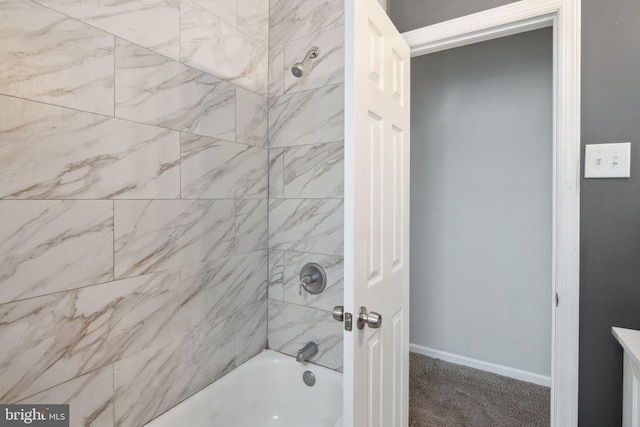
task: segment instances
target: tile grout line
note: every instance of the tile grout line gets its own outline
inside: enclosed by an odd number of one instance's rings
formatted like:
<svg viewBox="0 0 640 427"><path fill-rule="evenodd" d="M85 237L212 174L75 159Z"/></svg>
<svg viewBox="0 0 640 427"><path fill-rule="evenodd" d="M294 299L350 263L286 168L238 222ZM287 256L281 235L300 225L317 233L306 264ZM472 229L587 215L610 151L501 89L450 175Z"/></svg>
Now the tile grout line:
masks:
<svg viewBox="0 0 640 427"><path fill-rule="evenodd" d="M44 297L71 292L79 291L87 288L91 288L123 281L148 276L152 276L158 274L165 274L172 271L201 264L208 264L208 260L184 264L168 268L163 268L153 271L130 276L122 277L105 281L81 286L68 289L63 289L54 291L39 295L31 296L10 301L0 303L0 307L8 304L12 304ZM244 256L268 251L265 249L258 249L254 250L235 254L222 255L219 259L225 259L240 256Z"/></svg>
<svg viewBox="0 0 640 427"><path fill-rule="evenodd" d="M115 120L116 116L116 92L117 88L116 81L116 63L117 59L116 52L116 37L112 35L113 39L113 117Z"/></svg>
<svg viewBox="0 0 640 427"><path fill-rule="evenodd" d="M266 112L267 132L266 136L267 160L267 210L266 214L267 228L267 297L266 304L267 308L266 323L267 332L266 337L266 348L271 348L269 336L269 316L270 312L269 295L271 289L272 269L272 255L270 227L271 209L271 187L272 183L271 170L271 137L270 126L271 104L270 88L271 86L271 50L269 45L271 29L271 16L272 0L268 0L267 5L268 9L267 16L267 66L266 91L267 95L266 108Z"/></svg>
<svg viewBox="0 0 640 427"><path fill-rule="evenodd" d="M5 97L52 107L60 108L85 114L98 116L113 120L122 121L139 125L151 127L158 129L162 129L170 131L183 133L197 137L213 139L226 142L228 143L242 145L251 148L262 149L266 149L265 147L239 142L237 142L214 136L198 134L184 130L162 126L134 120L126 118L99 113L56 104L48 103L43 101L7 94L0 92L0 98ZM334 142L341 142L339 141L331 141Z"/></svg>
<svg viewBox="0 0 640 427"><path fill-rule="evenodd" d="M112 278L114 282L116 279L116 268L115 270L116 265L115 242L115 230L116 226L115 221L116 223L115 206L115 200L112 200Z"/></svg>
<svg viewBox="0 0 640 427"><path fill-rule="evenodd" d="M116 425L116 401L115 403L116 395L116 389L115 368L115 361L111 364L112 368L112 397L113 403L112 401L113 422L113 426L115 427Z"/></svg>

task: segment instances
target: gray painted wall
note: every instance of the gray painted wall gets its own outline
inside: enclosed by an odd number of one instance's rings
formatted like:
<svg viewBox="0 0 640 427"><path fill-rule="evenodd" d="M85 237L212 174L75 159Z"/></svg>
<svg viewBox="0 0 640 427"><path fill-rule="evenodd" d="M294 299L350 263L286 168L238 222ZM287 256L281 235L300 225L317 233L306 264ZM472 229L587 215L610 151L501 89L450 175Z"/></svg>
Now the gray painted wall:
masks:
<svg viewBox="0 0 640 427"><path fill-rule="evenodd" d="M545 376L550 376L551 312L550 303L551 287L552 138L552 31L548 28L536 31L419 57L412 60L412 95L411 218L412 228L411 255L411 343Z"/></svg>
<svg viewBox="0 0 640 427"><path fill-rule="evenodd" d="M582 142L586 144L608 142L631 142L631 178L611 180L583 180L581 190L581 267L580 364L580 425L584 427L621 425L622 350L610 333L611 325L640 329L640 86L638 79L640 72L640 2L636 0L583 0L582 121Z"/></svg>
<svg viewBox="0 0 640 427"><path fill-rule="evenodd" d="M640 329L640 179L637 175L640 156L640 87L637 77L640 73L640 52L637 41L640 37L640 3L636 0L582 0L582 143L621 142L628 141L632 143L631 178L618 180L583 180L581 190L581 259L580 370L579 420L581 427L621 425L622 351L609 332L612 325ZM436 15L450 0L392 0L391 16L401 32L452 18ZM494 0L473 1L476 10L463 10L461 14L474 13L480 6L484 9L497 6Z"/></svg>

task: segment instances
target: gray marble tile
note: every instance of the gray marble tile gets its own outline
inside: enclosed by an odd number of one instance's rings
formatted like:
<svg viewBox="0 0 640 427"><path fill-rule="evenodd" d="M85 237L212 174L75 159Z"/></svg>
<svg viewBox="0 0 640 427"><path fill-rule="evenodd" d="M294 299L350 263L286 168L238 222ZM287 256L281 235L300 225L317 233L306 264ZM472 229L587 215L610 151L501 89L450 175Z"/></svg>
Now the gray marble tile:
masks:
<svg viewBox="0 0 640 427"><path fill-rule="evenodd" d="M237 27L237 0L192 0L192 2L221 19L225 22L234 27Z"/></svg>
<svg viewBox="0 0 640 427"><path fill-rule="evenodd" d="M113 280L113 255L112 250L113 224L112 201L0 201L0 254L3 261L0 267L0 303L18 300Z"/></svg>
<svg viewBox="0 0 640 427"><path fill-rule="evenodd" d="M269 251L269 290L268 294L269 298L281 301L284 299L284 251L271 249Z"/></svg>
<svg viewBox="0 0 640 427"><path fill-rule="evenodd" d="M344 142L322 144L288 147L284 148L284 198L342 198L344 194Z"/></svg>
<svg viewBox="0 0 640 427"><path fill-rule="evenodd" d="M181 0L180 39L180 48L181 62L255 93L267 96L267 74L268 58L266 45L256 42L240 31L208 11L189 0Z"/></svg>
<svg viewBox="0 0 640 427"><path fill-rule="evenodd" d="M307 62L304 75L298 79L290 72L284 72L284 93L292 93L344 82L344 26L340 26L286 43L285 48L285 60L284 64L285 70L289 71L294 64L303 60L310 47L314 46L319 48L318 57Z"/></svg>
<svg viewBox="0 0 640 427"><path fill-rule="evenodd" d="M269 346L273 349L290 355L295 356L298 350L311 341L315 342L319 348L318 354L309 359L310 362L334 369L342 369L343 361L343 349L342 324L334 320L330 312L269 299L268 327L269 331Z"/></svg>
<svg viewBox="0 0 640 427"><path fill-rule="evenodd" d="M183 363L187 366L186 372L179 381L184 381L185 376L187 379L187 387L188 395L195 393L212 383L236 367L235 348L235 342L238 337L237 333L238 325L234 324L231 318L221 320L217 324L204 325L191 331L187 336L185 345L189 351Z"/></svg>
<svg viewBox="0 0 640 427"><path fill-rule="evenodd" d="M179 60L179 0L121 0L115 1L93 0L35 0L36 2L122 38L176 60Z"/></svg>
<svg viewBox="0 0 640 427"><path fill-rule="evenodd" d="M234 200L198 200L194 201L182 200L157 200L153 201L115 201L114 212L114 250L115 274L118 279L212 260L230 254L234 246L234 232L235 204Z"/></svg>
<svg viewBox="0 0 640 427"><path fill-rule="evenodd" d="M73 427L114 427L113 388L113 364L104 368L99 369L56 386L18 402L25 404L70 404L69 425Z"/></svg>
<svg viewBox="0 0 640 427"><path fill-rule="evenodd" d="M0 108L3 112L3 118L0 123L0 197L20 199L75 199L176 198L180 195L179 150L179 132L25 100L0 95Z"/></svg>
<svg viewBox="0 0 640 427"><path fill-rule="evenodd" d="M227 141L183 133L181 146L182 154L181 180L182 190L182 198L266 198L268 189L268 154L267 149L240 144Z"/></svg>
<svg viewBox="0 0 640 427"><path fill-rule="evenodd" d="M0 0L0 53L0 93L107 115L113 115L114 77L114 37L99 30L29 1L19 0Z"/></svg>
<svg viewBox="0 0 640 427"><path fill-rule="evenodd" d="M182 268L181 273L181 290L180 294L181 316L181 330L185 332L204 325L212 325L230 318L235 311L246 306L258 303L266 297L267 291L267 251L261 251L253 253L224 258L205 264L198 264Z"/></svg>
<svg viewBox="0 0 640 427"><path fill-rule="evenodd" d="M233 323L237 329L235 333L235 363L237 367L265 349L267 345L268 325L267 327L268 307L268 302L265 294L265 298L260 302L247 307L236 312L233 318Z"/></svg>
<svg viewBox="0 0 640 427"><path fill-rule="evenodd" d="M270 26L269 41L272 46L283 45L285 42L320 32L324 29L340 26L344 24L344 0L270 0Z"/></svg>
<svg viewBox="0 0 640 427"><path fill-rule="evenodd" d="M340 305L344 305L344 289L343 285L344 279L343 257L339 256L304 253L285 251L284 256L284 301L300 305L316 308L327 311L332 311L335 306ZM314 262L321 265L325 271L327 278L326 288L322 293L314 295L303 290L300 294L300 271L304 265L310 262Z"/></svg>
<svg viewBox="0 0 640 427"><path fill-rule="evenodd" d="M174 271L103 284L0 305L0 334L3 351L0 356L0 400L10 401L24 398L101 367L109 365L119 358L146 348L158 341L178 334L178 314L179 274Z"/></svg>
<svg viewBox="0 0 640 427"><path fill-rule="evenodd" d="M268 44L269 22L269 2L262 0L237 0L237 28L241 31L246 34L254 40L259 42L266 46Z"/></svg>
<svg viewBox="0 0 640 427"><path fill-rule="evenodd" d="M114 375L115 389L115 411L116 425L126 427L137 427L149 421L196 392L210 384L235 367L235 343L234 336L236 330L231 320L223 320L215 324L198 327L181 337L168 342L160 343L157 347L148 349L116 362Z"/></svg>
<svg viewBox="0 0 640 427"><path fill-rule="evenodd" d="M284 198L284 148L277 148L275 149L269 149L269 197L273 199L278 198Z"/></svg>
<svg viewBox="0 0 640 427"><path fill-rule="evenodd" d="M268 72L269 78L269 97L276 97L284 94L284 72L290 72L290 70L285 70L284 65L285 58L284 53L284 45L274 46L269 48L269 68Z"/></svg>
<svg viewBox="0 0 640 427"><path fill-rule="evenodd" d="M270 99L269 116L269 142L271 148L288 146L313 144L340 141L344 139L344 84L339 84L278 97Z"/></svg>
<svg viewBox="0 0 640 427"><path fill-rule="evenodd" d="M235 139L235 87L216 78L120 39L116 39L115 83L116 87L115 110L116 117L192 133L231 140Z"/></svg>
<svg viewBox="0 0 640 427"><path fill-rule="evenodd" d="M235 253L238 254L250 252L258 250L266 250L268 247L268 201L265 199L236 199L236 206L235 237Z"/></svg>
<svg viewBox="0 0 640 427"><path fill-rule="evenodd" d="M189 382L193 368L185 363L190 349L184 342L183 338L179 337L167 342L159 343L155 346L118 361L114 365L114 409L116 425L120 427L139 427L164 412L189 396L190 392L190 386Z"/></svg>
<svg viewBox="0 0 640 427"><path fill-rule="evenodd" d="M269 225L270 241L270 248L303 252L334 255L343 255L343 201L338 199L276 199L270 201Z"/></svg>
<svg viewBox="0 0 640 427"><path fill-rule="evenodd" d="M172 270L117 281L96 286L79 289L78 294L77 307L79 311L92 316L91 334L97 338L95 342L103 341L105 355L96 354L89 362L100 366L149 347L158 341L169 339L179 334L179 321L178 323L180 280L179 270Z"/></svg>
<svg viewBox="0 0 640 427"><path fill-rule="evenodd" d="M240 88L236 88L236 142L265 148L268 144L268 103L266 98Z"/></svg>

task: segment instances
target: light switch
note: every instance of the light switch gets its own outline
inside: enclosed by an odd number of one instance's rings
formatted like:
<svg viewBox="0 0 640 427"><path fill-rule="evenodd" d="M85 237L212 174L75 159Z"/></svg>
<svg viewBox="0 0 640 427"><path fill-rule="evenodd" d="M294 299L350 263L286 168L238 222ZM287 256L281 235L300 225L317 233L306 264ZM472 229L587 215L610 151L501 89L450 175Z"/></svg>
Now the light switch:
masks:
<svg viewBox="0 0 640 427"><path fill-rule="evenodd" d="M611 143L609 144L591 144L585 146L585 178L630 178L630 143Z"/></svg>

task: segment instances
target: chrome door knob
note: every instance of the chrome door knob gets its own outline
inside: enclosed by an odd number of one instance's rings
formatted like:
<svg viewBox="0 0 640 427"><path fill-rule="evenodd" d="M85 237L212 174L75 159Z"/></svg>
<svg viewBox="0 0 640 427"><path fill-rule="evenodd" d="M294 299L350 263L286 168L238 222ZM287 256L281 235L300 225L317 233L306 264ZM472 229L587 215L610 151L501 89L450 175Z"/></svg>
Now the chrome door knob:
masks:
<svg viewBox="0 0 640 427"><path fill-rule="evenodd" d="M364 329L365 324L372 328L379 328L382 323L382 317L379 313L373 312L368 312L366 307L362 306L358 311L357 324L358 329Z"/></svg>

